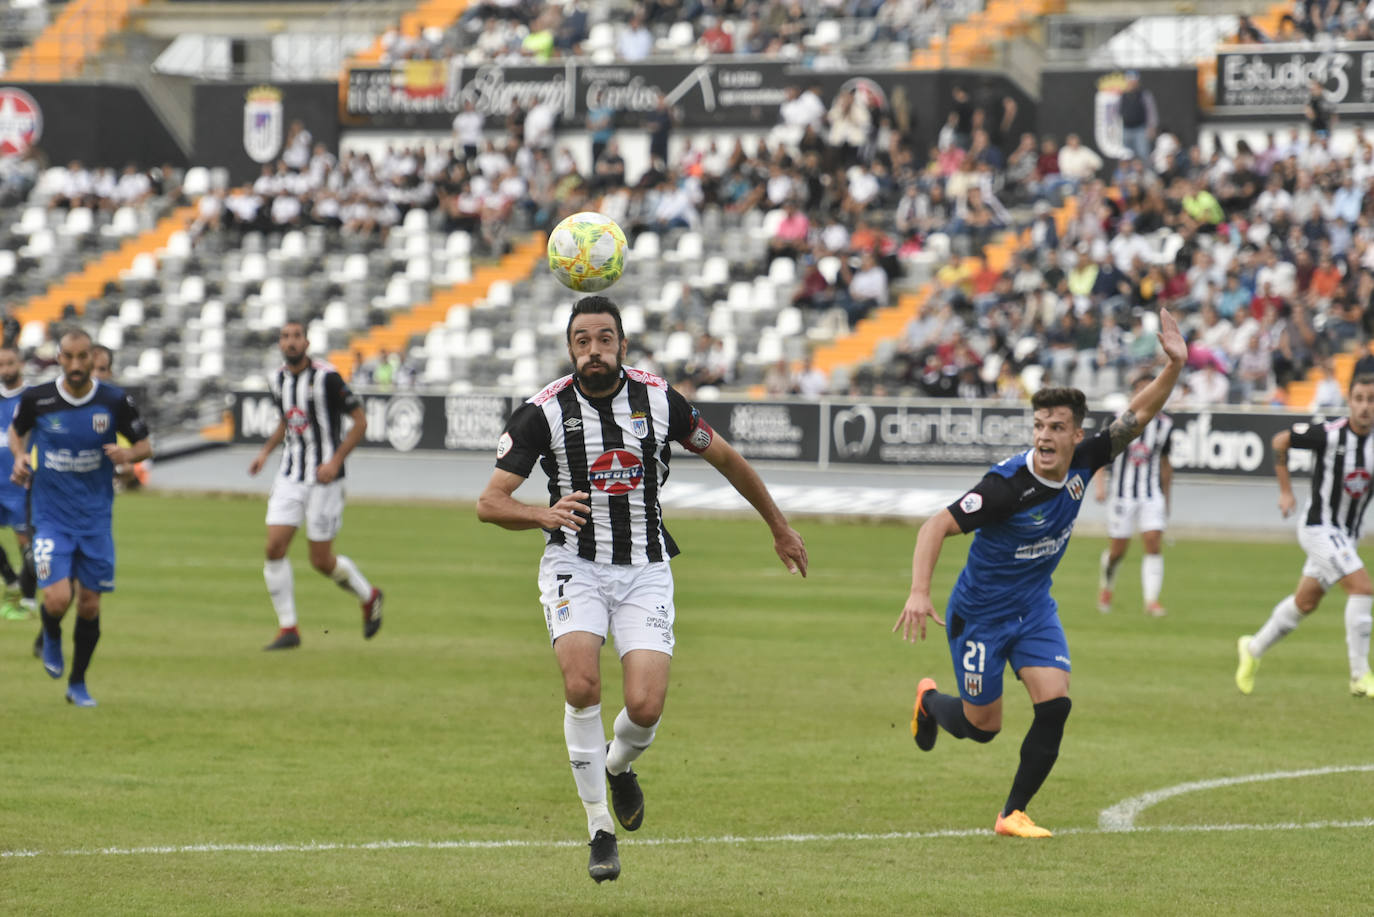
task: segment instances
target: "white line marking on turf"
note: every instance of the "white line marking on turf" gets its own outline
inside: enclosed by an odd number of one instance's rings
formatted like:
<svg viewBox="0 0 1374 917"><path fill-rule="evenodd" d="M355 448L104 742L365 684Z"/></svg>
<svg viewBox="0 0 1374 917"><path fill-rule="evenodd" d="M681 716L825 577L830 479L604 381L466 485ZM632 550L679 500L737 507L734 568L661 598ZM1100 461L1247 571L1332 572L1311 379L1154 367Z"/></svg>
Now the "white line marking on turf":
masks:
<svg viewBox="0 0 1374 917"><path fill-rule="evenodd" d="M555 849L585 847L584 842L569 840L489 840L404 841L391 840L359 843L253 844L209 844L73 849L56 851L30 850L0 851L0 859L59 857L163 855L198 853L303 853L340 851L413 850ZM922 832L791 834L746 837L731 835L709 837L621 839L623 843L637 847L704 845L795 844L900 840L919 840L995 836L990 829L951 829ZM1059 836L1129 832L1140 833L1201 833L1247 831L1278 831L1374 828L1374 818L1346 821L1318 821L1299 823L1148 826L1118 829L1068 828L1055 831Z"/></svg>
<svg viewBox="0 0 1374 917"><path fill-rule="evenodd" d="M1166 799L1191 792L1259 782L1356 772L1374 772L1374 763L1363 765L1335 766L1295 771L1275 772L1198 781L1180 784L1129 798L1102 811L1099 817L1099 829L1104 832L1143 830L1135 826L1134 821L1144 810Z"/></svg>

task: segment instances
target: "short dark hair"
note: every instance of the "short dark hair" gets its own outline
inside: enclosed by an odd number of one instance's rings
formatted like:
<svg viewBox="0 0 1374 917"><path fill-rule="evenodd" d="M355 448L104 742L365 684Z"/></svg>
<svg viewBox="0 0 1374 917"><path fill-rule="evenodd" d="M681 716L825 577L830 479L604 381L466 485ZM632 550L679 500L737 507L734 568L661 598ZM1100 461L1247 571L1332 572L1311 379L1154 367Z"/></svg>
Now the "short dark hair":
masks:
<svg viewBox="0 0 1374 917"><path fill-rule="evenodd" d="M305 321L295 318L289 318L282 323L281 328L283 330L287 327L294 325L300 327L304 333L306 330L306 325Z"/></svg>
<svg viewBox="0 0 1374 917"><path fill-rule="evenodd" d="M1070 408L1076 426L1081 427L1086 416L1087 410L1086 396L1080 389L1067 387L1052 387L1039 390L1031 397L1031 403L1033 410L1047 409L1064 406Z"/></svg>
<svg viewBox="0 0 1374 917"><path fill-rule="evenodd" d="M571 343L571 332L573 321L577 316L585 314L608 314L612 316L619 337L622 341L625 337L621 315L619 308L613 301L606 297L597 295L583 297L574 303L568 322L566 333L567 342Z"/></svg>
<svg viewBox="0 0 1374 917"><path fill-rule="evenodd" d="M83 328L79 326L71 326L62 330L57 339L59 343L67 337L81 337L93 343L93 338L91 334Z"/></svg>
<svg viewBox="0 0 1374 917"><path fill-rule="evenodd" d="M110 360L111 366L113 366L115 355L114 351L108 346L101 344L95 344L92 349L93 354L102 352L108 356Z"/></svg>
<svg viewBox="0 0 1374 917"><path fill-rule="evenodd" d="M1351 393L1357 385L1374 385L1374 374L1366 372L1364 373L1356 374L1352 376L1349 387Z"/></svg>

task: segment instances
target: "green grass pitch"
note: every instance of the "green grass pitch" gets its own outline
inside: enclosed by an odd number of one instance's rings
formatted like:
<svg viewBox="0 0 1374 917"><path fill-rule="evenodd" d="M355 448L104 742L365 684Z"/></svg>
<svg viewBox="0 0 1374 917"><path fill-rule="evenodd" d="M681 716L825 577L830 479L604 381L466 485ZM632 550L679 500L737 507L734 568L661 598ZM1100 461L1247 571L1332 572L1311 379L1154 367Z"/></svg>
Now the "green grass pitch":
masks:
<svg viewBox="0 0 1374 917"><path fill-rule="evenodd" d="M1177 795L1143 811L1132 834L1099 831L1099 813L1129 797L1194 781L1374 762L1374 703L1348 697L1340 595L1265 658L1254 696L1242 698L1232 684L1235 636L1255 629L1296 580L1302 557L1296 545L1181 541L1167 549L1164 620L1139 613L1138 544L1123 566L1116 612L1093 610L1100 538L1076 537L1057 575L1056 593L1073 653L1073 709L1058 765L1030 811L1060 836L1036 843L986 834L1008 789L1031 709L1010 675L1004 733L988 747L942 737L931 754L917 752L907 729L915 683L923 673L953 687L944 635L913 647L889 633L907 592L915 526L798 522L812 556L808 580L786 575L757 519L668 519L685 553L675 562L678 646L666 715L654 746L638 765L647 800L645 827L621 839L622 879L597 887L586 876L585 826L563 750L561 690L533 583L541 539L478 524L470 507L355 502L338 545L387 591L385 627L364 643L356 602L309 569L302 542L292 550L304 647L295 653L262 654L276 627L261 578L262 500L130 495L118 503L119 591L106 599L102 642L88 679L98 709L74 710L28 652L37 624L0 623L0 914L1118 914L1299 915L1369 912L1370 770L1224 786ZM948 542L937 579L937 603L951 586L967 541ZM605 652L605 722L619 709L619 668Z"/></svg>

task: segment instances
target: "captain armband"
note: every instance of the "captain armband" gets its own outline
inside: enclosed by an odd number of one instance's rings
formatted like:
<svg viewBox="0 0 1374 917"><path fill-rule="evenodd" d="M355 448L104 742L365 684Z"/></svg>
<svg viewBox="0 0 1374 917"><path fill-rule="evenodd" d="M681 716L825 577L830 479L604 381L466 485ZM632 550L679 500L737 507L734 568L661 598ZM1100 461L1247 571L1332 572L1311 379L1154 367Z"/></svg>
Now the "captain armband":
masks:
<svg viewBox="0 0 1374 917"><path fill-rule="evenodd" d="M693 408L693 420L691 429L687 436L680 440L681 444L690 452L700 454L706 451L714 440L714 431L706 420Z"/></svg>

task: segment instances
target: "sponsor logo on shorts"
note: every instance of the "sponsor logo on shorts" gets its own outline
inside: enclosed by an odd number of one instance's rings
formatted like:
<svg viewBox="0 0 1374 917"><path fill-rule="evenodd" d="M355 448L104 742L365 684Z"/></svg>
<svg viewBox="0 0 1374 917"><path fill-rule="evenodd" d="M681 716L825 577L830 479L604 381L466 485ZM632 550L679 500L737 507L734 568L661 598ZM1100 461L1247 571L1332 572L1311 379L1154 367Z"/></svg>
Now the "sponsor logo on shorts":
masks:
<svg viewBox="0 0 1374 917"><path fill-rule="evenodd" d="M965 693L972 697L976 697L981 694L983 677L981 673L964 672L964 683Z"/></svg>
<svg viewBox="0 0 1374 917"><path fill-rule="evenodd" d="M625 450L611 450L598 457L590 466L588 474L590 482L597 490L613 495L623 495L638 488L643 478L644 470L639 458L632 453Z"/></svg>
<svg viewBox="0 0 1374 917"><path fill-rule="evenodd" d="M1081 475L1076 474L1066 483L1066 488L1072 499L1076 501L1081 501L1085 490L1085 485Z"/></svg>
<svg viewBox="0 0 1374 917"><path fill-rule="evenodd" d="M665 619L657 618L653 616L646 616L644 620L644 626L647 628L663 630L670 630L672 625Z"/></svg>
<svg viewBox="0 0 1374 917"><path fill-rule="evenodd" d="M513 446L513 439L508 432L503 432L498 440L496 452L496 457L499 459L503 458L510 451Z"/></svg>
<svg viewBox="0 0 1374 917"><path fill-rule="evenodd" d="M642 439L648 436L649 431L648 418L644 412L633 412L630 417L631 429L634 436Z"/></svg>
<svg viewBox="0 0 1374 917"><path fill-rule="evenodd" d="M963 497L959 502L959 506L962 511L967 514L971 514L976 512L982 507L983 503L981 495L977 493L971 492Z"/></svg>

